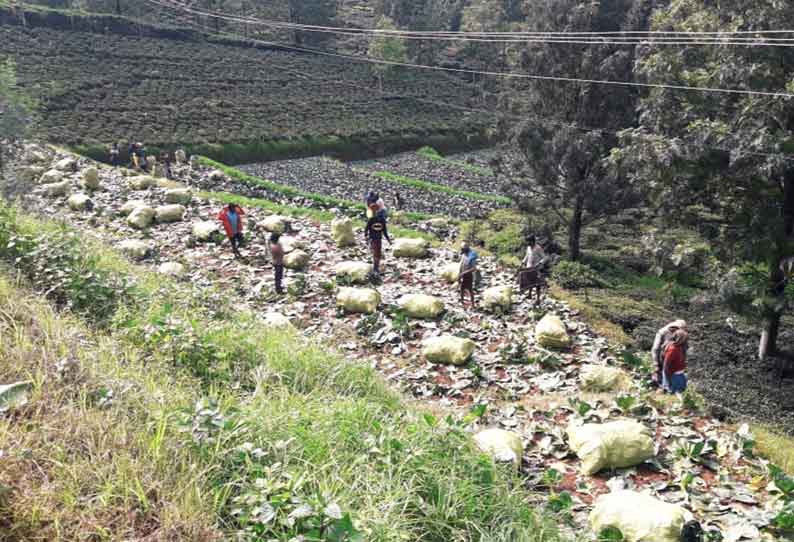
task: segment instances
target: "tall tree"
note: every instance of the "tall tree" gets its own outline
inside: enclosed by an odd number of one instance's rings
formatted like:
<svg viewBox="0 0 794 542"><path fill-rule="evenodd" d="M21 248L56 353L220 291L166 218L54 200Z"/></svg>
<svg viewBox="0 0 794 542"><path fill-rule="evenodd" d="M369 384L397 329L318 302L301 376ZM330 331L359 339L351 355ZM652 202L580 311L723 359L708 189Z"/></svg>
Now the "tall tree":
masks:
<svg viewBox="0 0 794 542"><path fill-rule="evenodd" d="M579 259L581 233L584 226L600 218L614 214L634 203L638 194L627 177L610 171L604 162L617 142L616 132L635 125L635 105L639 95L633 88L546 80L518 80L505 95L507 117L502 122L502 129L518 151L519 159L513 161L510 168L497 167L506 177L508 191L527 213L534 214L540 209L555 211L568 230L568 257L573 260ZM632 81L634 46L565 44L557 43L529 43L512 63L513 71L570 78ZM526 2L527 30L539 32L608 32L641 28L646 16L645 2L638 0L533 0Z"/></svg>
<svg viewBox="0 0 794 542"><path fill-rule="evenodd" d="M655 180L660 203L695 203L722 217L725 225L717 242L723 260L734 263L749 262L763 265L767 274L765 292L755 300L764 321L758 356L762 358L777 351L777 339L785 304L785 258L794 254L794 156L794 100L767 96L653 89L639 108L642 128L625 133L627 147L618 154L621 160L633 163L634 174ZM654 82L703 87L712 87L794 93L794 50L787 47L740 47L724 45L647 48L638 60L638 74ZM719 3L673 0L668 8L654 13L653 30L709 32L770 30L794 26L794 3L771 0L723 0Z"/></svg>
<svg viewBox="0 0 794 542"><path fill-rule="evenodd" d="M15 64L10 58L0 62L0 168L3 164L4 150L8 147L7 143L12 143L25 136L32 126L34 101L18 86L16 75Z"/></svg>

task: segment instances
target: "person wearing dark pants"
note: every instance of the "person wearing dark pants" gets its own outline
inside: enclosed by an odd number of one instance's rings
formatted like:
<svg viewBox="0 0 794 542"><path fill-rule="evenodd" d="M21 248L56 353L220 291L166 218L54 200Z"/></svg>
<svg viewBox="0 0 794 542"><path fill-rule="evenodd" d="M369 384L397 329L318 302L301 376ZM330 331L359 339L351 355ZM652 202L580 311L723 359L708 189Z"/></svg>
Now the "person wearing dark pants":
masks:
<svg viewBox="0 0 794 542"><path fill-rule="evenodd" d="M283 288L282 283L284 271L284 252L283 247L279 244L280 234L278 233L272 233L270 237L270 251L274 270L275 292L280 295L283 294Z"/></svg>
<svg viewBox="0 0 794 542"><path fill-rule="evenodd" d="M218 218L223 224L226 234L230 242L234 254L237 259L242 258L239 248L243 238L243 217L245 214L241 207L231 202L219 213Z"/></svg>
<svg viewBox="0 0 794 542"><path fill-rule="evenodd" d="M114 168L119 166L119 153L120 153L119 149L118 144L114 142L111 147L109 154L111 164Z"/></svg>
<svg viewBox="0 0 794 542"><path fill-rule="evenodd" d="M465 295L468 291L471 301L471 307L475 308L474 280L477 270L477 262L478 256L476 252L470 248L469 243L463 242L461 248L461 258L459 268L459 283L461 304L465 304Z"/></svg>
<svg viewBox="0 0 794 542"><path fill-rule="evenodd" d="M373 260L373 271L377 276L380 272L380 263L382 259L382 239L385 238L391 245L391 240L388 234L386 220L386 213L384 208L378 208L377 202L370 205L372 214L367 223L365 231L365 238L369 245Z"/></svg>

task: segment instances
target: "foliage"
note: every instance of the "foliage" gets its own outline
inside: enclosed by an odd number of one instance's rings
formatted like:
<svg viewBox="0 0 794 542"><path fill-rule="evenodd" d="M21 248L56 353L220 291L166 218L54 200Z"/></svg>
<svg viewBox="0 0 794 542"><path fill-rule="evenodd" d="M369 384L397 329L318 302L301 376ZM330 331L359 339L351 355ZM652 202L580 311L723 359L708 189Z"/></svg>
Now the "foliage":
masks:
<svg viewBox="0 0 794 542"><path fill-rule="evenodd" d="M791 100L765 99L742 93L714 93L680 92L652 89L639 105L642 127L622 133L623 147L611 158L633 177L652 180L650 195L656 207L672 224L678 220L681 203L697 206L719 219L723 227L717 228L713 244L719 257L730 265L748 261L767 264L766 296L778 300L784 295L780 262L794 252L794 166L783 154L790 152L794 129ZM637 75L660 84L727 88L753 91L792 90L791 75L794 59L787 51L772 47L762 55L748 47L688 46L683 49L645 48L637 63ZM751 21L754 28L772 28L794 20L794 6L789 2L752 2L745 0L731 0L717 4L673 0L668 9L656 11L650 30L701 32L735 31ZM782 311L766 315L759 351L761 358L775 351Z"/></svg>
<svg viewBox="0 0 794 542"><path fill-rule="evenodd" d="M87 248L76 234L65 229L52 229L39 234L29 231L19 220L14 209L5 204L0 204L0 257L23 273L33 286L41 291L59 306L89 318L97 324L107 324L121 303L129 300L133 293L126 281L101 268L97 255Z"/></svg>
<svg viewBox="0 0 794 542"><path fill-rule="evenodd" d="M773 520L773 524L779 529L783 531L794 531L794 478L789 476L779 468L774 465L769 465L769 472L775 487L781 494L781 500L783 503L783 508L776 516Z"/></svg>
<svg viewBox="0 0 794 542"><path fill-rule="evenodd" d="M506 345L499 350L499 358L501 363L506 364L525 364L529 362L528 344L526 338L522 336L514 336Z"/></svg>
<svg viewBox="0 0 794 542"><path fill-rule="evenodd" d="M429 416L404 405L372 368L349 362L286 331L267 330L254 316L230 304L226 296L175 283L137 269L100 251L97 265L118 278L135 276L139 298L118 308L114 327L104 328L96 342L102 346L104 368L120 375L91 385L85 394L113 389L112 401L93 411L98 401L85 400L64 384L60 414L76 406L83 410L70 422L81 438L51 438L56 424L27 420L32 438L46 425L47 437L32 451L35 460L62 484L75 478L68 503L62 503L63 495L42 486L40 472L31 464L23 477L16 466L0 475L0 483L6 483L5 473L26 481L28 490L11 495L11 529L22 529L27 520L35 531L43 522L33 516L43 509L51 511L71 534L90 528L74 505L109 488L114 493L95 505L129 531L119 535L115 522L98 521L108 536L131 538L143 536L123 518L137 516L162 524L158 511L237 530L242 538L287 540L295 537L326 542L356 539L360 536L386 542L421 539L434 540L473 539L486 531L504 539L550 542L558 540L553 528L530 508L529 499L515 475L501 469L475 449L465 425L450 419L426 423ZM26 339L28 346L18 365L4 366L4 378L10 370L26 375L32 364L50 371L53 363L31 354L35 340ZM71 351L63 342L71 335L44 333L49 351ZM215 538L193 531L173 538L208 541ZM94 340L87 342L80 359L95 360ZM100 462L75 448L87 444L104 460ZM30 303L22 303L16 313L19 317L29 318ZM36 386L51 385L55 378L36 375ZM34 401L50 400L51 394L33 390ZM59 462L48 460L51 447L58 446ZM32 220L26 227L31 234L43 225ZM473 410L471 421L484 413L484 404ZM211 369L197 375L193 367L204 364ZM179 382L190 380L189 392L183 393ZM84 434L84 424L103 439ZM50 327L26 326L33 334ZM116 495L133 495L122 503ZM0 310L8 313L1 295ZM14 330L3 325L1 333Z"/></svg>
<svg viewBox="0 0 794 542"><path fill-rule="evenodd" d="M221 171L234 180L255 188L261 188L278 196L286 196L307 199L327 209L342 209L352 214L362 215L365 210L364 203L354 202L320 194L305 192L288 185L284 185L247 174L238 169L215 161L205 157L199 157L198 161L201 165ZM405 213L406 217L413 220L426 220L433 217L424 213ZM226 196L227 199L238 196Z"/></svg>
<svg viewBox="0 0 794 542"><path fill-rule="evenodd" d="M616 214L639 201L638 181L630 179L619 170L609 169L605 161L618 142L614 132L634 125L636 92L625 87L540 80L517 80L506 97L511 116L502 119L502 129L520 153L519 158L503 157L497 161L496 172L505 177L509 194L527 214L534 214L541 210L552 211L567 228L569 258L579 260L581 230L587 224L599 218ZM628 81L633 79L633 48L611 46L607 44L560 46L547 43L530 43L512 63L515 71L553 76ZM558 31L562 26L569 32L614 32L640 28L643 21L643 1L613 0L583 4L577 0L540 0L527 7L528 30L539 32ZM543 111L542 120L535 116L537 111Z"/></svg>
<svg viewBox="0 0 794 542"><path fill-rule="evenodd" d="M522 216L513 209L500 209L490 213L486 219L469 221L461 224L459 236L471 243L482 242L487 250L501 257L509 256L514 257L522 256L525 249L525 235L527 228Z"/></svg>
<svg viewBox="0 0 794 542"><path fill-rule="evenodd" d="M593 288L603 286L603 282L596 271L587 265L579 262L569 261L562 261L554 266L552 273L552 279L559 285L564 288L572 290L587 288Z"/></svg>
<svg viewBox="0 0 794 542"><path fill-rule="evenodd" d="M622 533L619 528L615 527L607 527L598 532L598 542L623 542L625 539Z"/></svg>

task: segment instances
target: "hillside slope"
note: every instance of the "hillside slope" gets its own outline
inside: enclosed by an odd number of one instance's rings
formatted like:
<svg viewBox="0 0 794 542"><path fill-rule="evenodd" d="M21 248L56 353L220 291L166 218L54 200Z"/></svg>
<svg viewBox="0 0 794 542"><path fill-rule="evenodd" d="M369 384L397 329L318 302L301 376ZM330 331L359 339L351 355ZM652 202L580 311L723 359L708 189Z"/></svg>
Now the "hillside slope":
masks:
<svg viewBox="0 0 794 542"><path fill-rule="evenodd" d="M465 147L480 137L486 120L482 115L469 116L442 104L465 105L474 91L461 81L429 73L405 73L387 84L383 93L376 90L368 66L341 59L276 49L256 48L240 42L210 41L198 34L146 27L117 17L93 17L90 24L56 15L27 16L22 27L22 18L0 8L0 57L8 55L16 61L20 82L38 96L42 107L41 132L54 142L87 148L129 138L145 141L151 148L185 146L231 162L332 151L346 151L350 156L374 154L435 140L435 145ZM237 144L234 157L224 150L230 144ZM213 143L215 148L196 148ZM265 148L264 142L279 143Z"/></svg>

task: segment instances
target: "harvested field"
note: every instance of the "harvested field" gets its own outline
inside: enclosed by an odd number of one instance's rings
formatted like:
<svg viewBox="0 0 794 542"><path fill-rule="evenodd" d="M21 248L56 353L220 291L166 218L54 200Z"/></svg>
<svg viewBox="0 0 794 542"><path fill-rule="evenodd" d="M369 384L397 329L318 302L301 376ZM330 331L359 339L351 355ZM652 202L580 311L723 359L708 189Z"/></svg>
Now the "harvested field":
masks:
<svg viewBox="0 0 794 542"><path fill-rule="evenodd" d="M474 195L465 195L418 188L390 179L377 176L374 171L369 171L334 160L318 157L304 159L280 161L240 166L239 168L247 173L308 192L317 193L352 201L363 201L368 190L373 190L379 193L389 206L397 208L397 193L403 200L402 210L451 216L482 216L494 209L504 205L498 201L482 199L475 199ZM389 160L400 161L401 156Z"/></svg>

